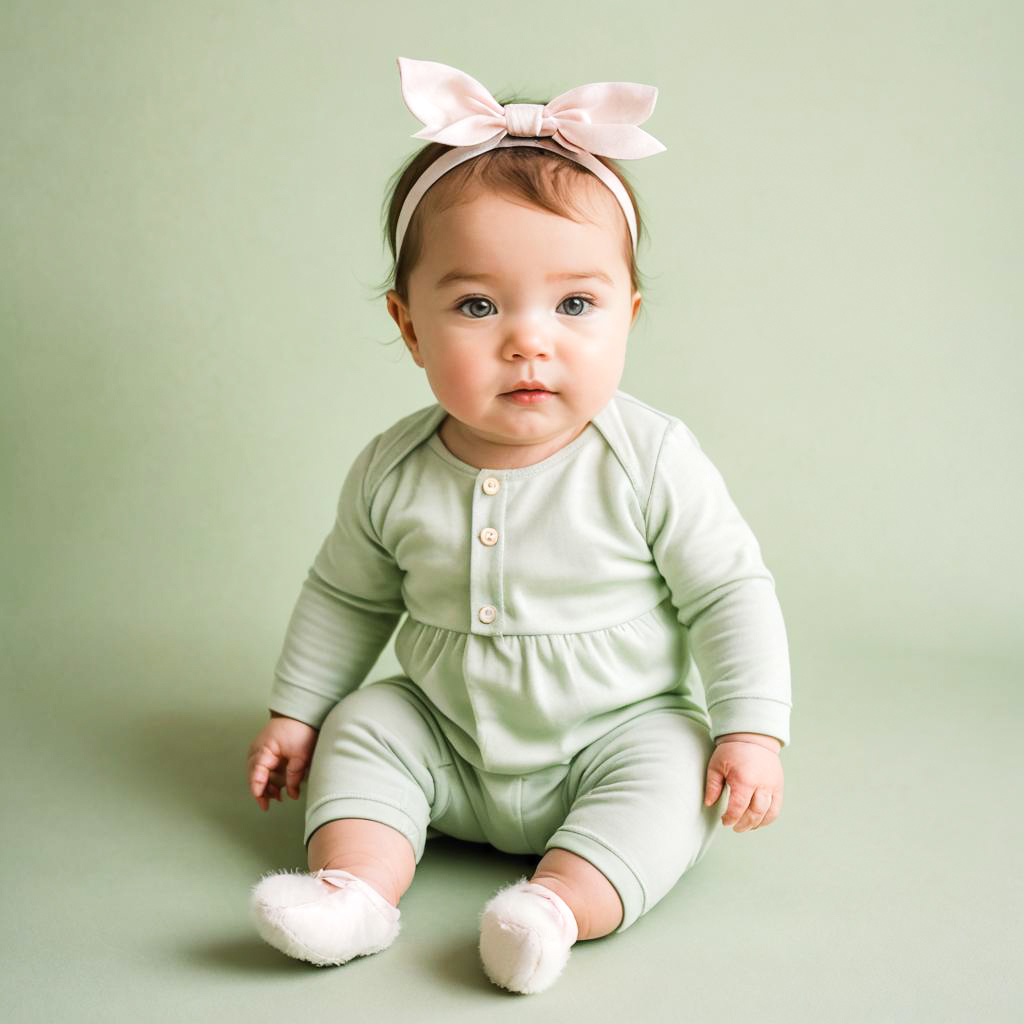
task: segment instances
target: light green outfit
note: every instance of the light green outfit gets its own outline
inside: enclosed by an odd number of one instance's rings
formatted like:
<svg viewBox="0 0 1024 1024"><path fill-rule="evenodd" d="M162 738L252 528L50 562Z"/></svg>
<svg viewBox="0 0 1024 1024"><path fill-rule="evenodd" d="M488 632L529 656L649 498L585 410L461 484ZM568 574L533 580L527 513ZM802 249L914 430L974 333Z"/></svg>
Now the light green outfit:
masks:
<svg viewBox="0 0 1024 1024"><path fill-rule="evenodd" d="M378 819L406 833L420 859L427 828L521 853L566 847L594 862L616 886L627 910L620 931L652 906L702 854L714 831L717 809L700 803L713 735L759 731L789 742L790 672L785 623L757 541L729 496L721 476L683 422L619 391L574 441L541 462L521 469L477 469L452 456L435 432L447 413L437 404L416 411L374 438L359 454L342 487L335 524L317 555L290 620L269 703L270 708L321 729L307 787L306 841L324 822L345 816ZM404 675L358 689L405 612L394 646ZM689 816L678 828L665 822L678 813ZM685 790L684 807L663 805Z"/></svg>

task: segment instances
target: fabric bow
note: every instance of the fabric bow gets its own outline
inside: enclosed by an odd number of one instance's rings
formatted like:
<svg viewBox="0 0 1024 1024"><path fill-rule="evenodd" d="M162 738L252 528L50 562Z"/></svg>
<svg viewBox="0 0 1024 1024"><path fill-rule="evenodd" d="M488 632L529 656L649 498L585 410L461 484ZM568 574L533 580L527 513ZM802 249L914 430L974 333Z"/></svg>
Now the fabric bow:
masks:
<svg viewBox="0 0 1024 1024"><path fill-rule="evenodd" d="M617 159L634 159L653 155L667 149L656 139L638 126L652 114L659 91L654 86L625 82L592 83L572 89L543 104L499 104L485 87L466 73L442 63L398 57L402 95L410 112L426 126L411 137L463 148L500 139L506 135L525 137L549 137L570 152L595 154Z"/></svg>

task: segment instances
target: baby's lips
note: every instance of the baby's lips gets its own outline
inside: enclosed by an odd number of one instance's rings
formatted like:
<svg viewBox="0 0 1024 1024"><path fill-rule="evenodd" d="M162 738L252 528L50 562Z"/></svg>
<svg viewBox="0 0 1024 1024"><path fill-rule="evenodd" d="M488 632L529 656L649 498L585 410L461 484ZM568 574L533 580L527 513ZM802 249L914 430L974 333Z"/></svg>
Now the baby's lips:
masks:
<svg viewBox="0 0 1024 1024"><path fill-rule="evenodd" d="M532 390L553 391L545 383L534 379L522 379L504 394L522 390Z"/></svg>

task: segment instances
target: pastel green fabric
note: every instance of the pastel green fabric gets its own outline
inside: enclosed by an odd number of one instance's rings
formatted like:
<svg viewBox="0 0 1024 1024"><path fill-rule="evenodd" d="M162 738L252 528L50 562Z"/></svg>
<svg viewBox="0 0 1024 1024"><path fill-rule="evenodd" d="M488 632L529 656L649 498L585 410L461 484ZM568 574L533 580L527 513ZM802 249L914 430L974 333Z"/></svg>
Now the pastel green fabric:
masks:
<svg viewBox="0 0 1024 1024"><path fill-rule="evenodd" d="M361 818L382 822L406 836L419 864L428 838L441 833L465 841L486 843L504 852L541 855L555 847L571 851L595 866L612 883L624 905L621 932L652 908L705 853L720 828L719 819L726 805L726 791L710 808L703 805L705 771L713 745L706 726L675 708L656 709L629 719L578 752L566 765L556 765L521 775L486 772L467 763L449 743L435 710L411 680L397 675L366 685L336 704L323 721L308 774L305 843L323 825L336 819Z"/></svg>
<svg viewBox="0 0 1024 1024"><path fill-rule="evenodd" d="M787 634L772 575L764 564L757 540L732 500L722 477L685 423L619 390L575 440L545 460L522 469L477 469L452 456L435 432L446 414L437 403L412 413L375 437L358 455L342 486L335 523L314 560L291 617L271 689L270 709L319 727L333 705L360 685L401 620L394 647L401 667L436 709L448 740L467 762L489 772L522 773L561 763L624 721L654 708L675 707L708 726L713 737L739 730L769 734L788 745L791 690Z"/></svg>

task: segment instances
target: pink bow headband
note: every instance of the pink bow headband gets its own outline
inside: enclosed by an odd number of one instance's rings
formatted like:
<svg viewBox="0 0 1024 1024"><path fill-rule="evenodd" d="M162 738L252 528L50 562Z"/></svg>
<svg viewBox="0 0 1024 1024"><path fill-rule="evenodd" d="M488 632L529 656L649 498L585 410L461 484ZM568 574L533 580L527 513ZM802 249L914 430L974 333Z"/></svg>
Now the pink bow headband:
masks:
<svg viewBox="0 0 1024 1024"><path fill-rule="evenodd" d="M426 127L411 136L456 147L435 160L417 180L404 201L396 226L395 257L397 262L408 223L425 193L439 178L459 164L494 148L516 146L543 148L578 163L590 170L611 190L622 209L630 229L634 253L637 245L637 229L633 205L619 178L591 153L618 159L636 159L662 152L667 148L638 126L652 114L657 96L657 87L625 82L594 83L573 88L544 104L499 104L484 86L467 74L445 64L398 57L402 96L408 108Z"/></svg>

